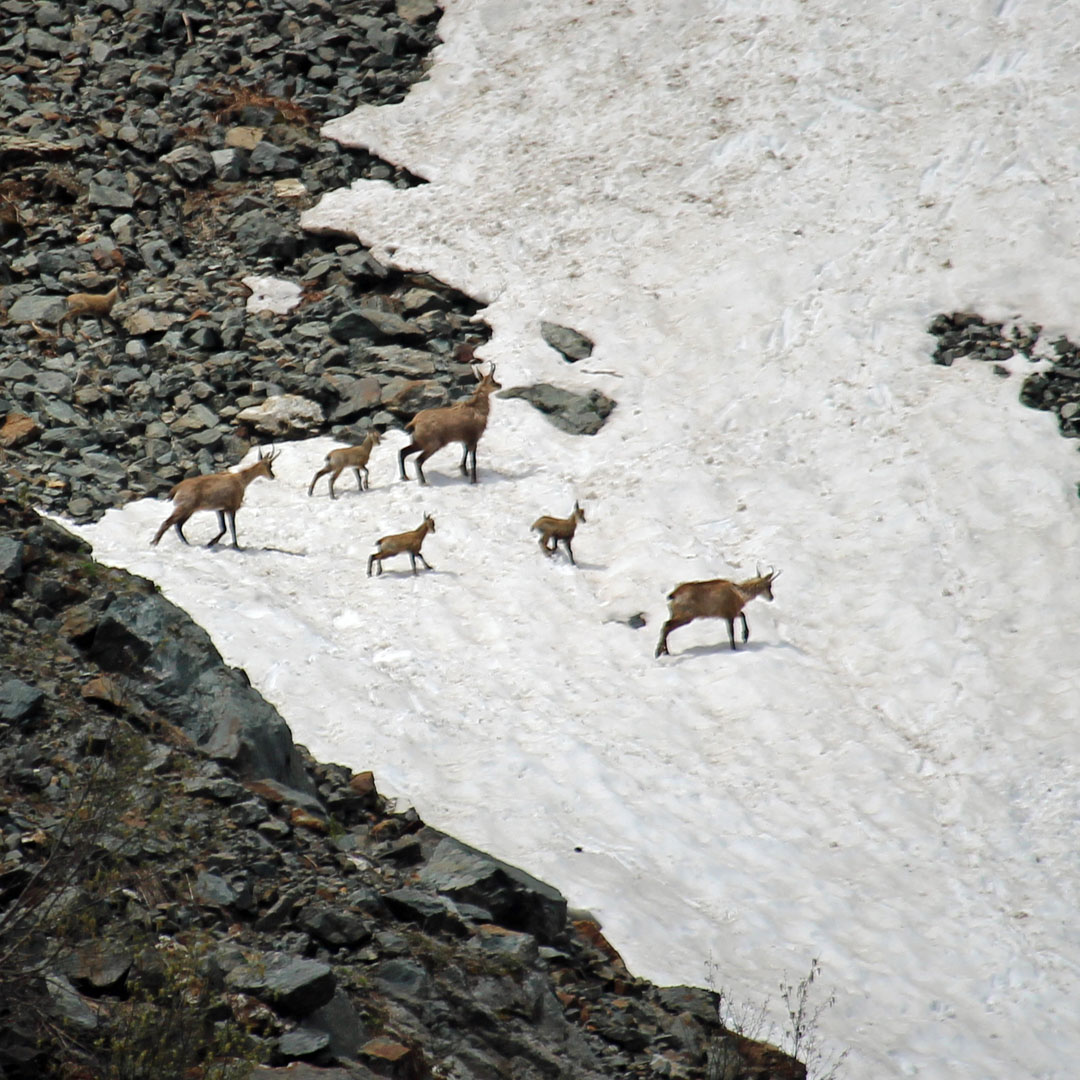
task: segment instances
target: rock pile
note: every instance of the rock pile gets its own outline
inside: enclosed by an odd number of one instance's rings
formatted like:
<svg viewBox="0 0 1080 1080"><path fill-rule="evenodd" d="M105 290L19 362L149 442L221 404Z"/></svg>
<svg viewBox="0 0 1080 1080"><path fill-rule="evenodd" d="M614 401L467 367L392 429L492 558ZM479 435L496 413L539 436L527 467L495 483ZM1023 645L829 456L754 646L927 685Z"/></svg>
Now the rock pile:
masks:
<svg viewBox="0 0 1080 1080"><path fill-rule="evenodd" d="M717 995L691 987L658 988L631 975L592 919L571 914L557 890L398 811L380 797L370 774L315 762L238 672L226 668L205 635L144 581L93 563L83 543L37 515L0 499L0 640L7 662L0 683L0 1042L0 1073L19 1080L63 1067L65 1076L195 1075L184 1070L216 1062L208 1076L247 1076L250 1062L264 1062L256 1076L309 1080L548 1078L656 1077L803 1080L806 1069L779 1052L729 1032L717 1023Z"/></svg>
<svg viewBox="0 0 1080 1080"><path fill-rule="evenodd" d="M1006 330L1005 323L988 321L978 314L966 312L936 315L928 330L938 339L933 356L935 363L948 366L958 359L966 357L995 364L995 372L1004 377L1011 373L1001 363L1017 355L1033 363L1043 362L1038 370L1025 376L1020 391L1020 402L1032 408L1057 414L1060 433L1067 438L1080 438L1080 347L1063 336L1049 343L1039 340L1043 328L1034 324L1024 327L1017 323Z"/></svg>

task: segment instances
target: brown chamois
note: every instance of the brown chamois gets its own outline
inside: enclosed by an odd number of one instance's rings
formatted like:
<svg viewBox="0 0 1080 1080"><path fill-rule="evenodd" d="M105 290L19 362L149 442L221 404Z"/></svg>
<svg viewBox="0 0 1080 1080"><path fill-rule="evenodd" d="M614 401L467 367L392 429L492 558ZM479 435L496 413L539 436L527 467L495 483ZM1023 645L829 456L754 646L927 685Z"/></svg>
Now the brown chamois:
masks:
<svg viewBox="0 0 1080 1080"><path fill-rule="evenodd" d="M406 456L422 451L416 462L417 478L421 484L427 484L421 465L437 451L452 442L462 442L464 451L460 467L461 475L470 475L467 465L471 453L471 483L477 483L476 460L477 444L486 427L490 408L490 395L502 385L494 379L495 367L492 363L489 373L482 375L477 368L473 368L478 384L470 399L444 407L421 410L405 427L412 432L413 441L401 450L399 456L401 478L408 481L405 465Z"/></svg>
<svg viewBox="0 0 1080 1080"><path fill-rule="evenodd" d="M110 317L112 307L125 287L118 281L109 292L103 294L83 293L70 294L66 299L67 309L57 325L58 334L62 331L65 323L86 316L91 316L97 319L100 327L101 319Z"/></svg>
<svg viewBox="0 0 1080 1080"><path fill-rule="evenodd" d="M584 523L586 519L585 513L576 500L570 516L564 519L551 516L542 516L535 521L530 528L541 533L539 543L542 550L550 557L556 552L559 542L563 543L571 564L576 565L571 546L571 542L579 522Z"/></svg>
<svg viewBox="0 0 1080 1080"><path fill-rule="evenodd" d="M371 451L381 440L381 435L376 429L370 429L361 445L331 450L325 457L326 465L316 473L309 487L308 496L312 495L318 479L329 473L329 490L331 499L335 499L334 484L343 469L352 467L356 475L359 491L364 491L366 482L369 490L370 486L367 465ZM360 476L363 469L363 478Z"/></svg>
<svg viewBox="0 0 1080 1080"><path fill-rule="evenodd" d="M225 533L227 516L234 548L239 548L235 522L235 515L243 500L247 486L258 477L274 478L272 464L279 452L272 451L264 457L260 446L258 461L235 472L224 472L185 479L173 487L168 497L174 501L176 507L159 529L152 542L155 546L170 526L174 526L181 541L187 544L182 528L195 511L212 510L217 513L220 531L206 546L214 546Z"/></svg>
<svg viewBox="0 0 1080 1080"><path fill-rule="evenodd" d="M425 514L423 522L417 529L403 533L386 536L379 539L376 544L376 550L369 558L366 576L371 576L373 564L378 560L378 575L383 574L382 559L407 552L411 559L413 575L417 574L416 559L420 559L428 571L432 569L421 553L421 546L427 534L436 530L434 520L429 514Z"/></svg>
<svg viewBox="0 0 1080 1080"><path fill-rule="evenodd" d="M762 596L769 601L773 600L772 583L780 571L771 571L764 576L758 568L758 576L738 583L723 579L689 582L678 585L668 596L670 614L662 629L655 656L669 653L667 639L670 632L699 618L722 618L727 621L731 648L736 649L734 626L736 616L742 620L742 638L744 645L750 636L743 608L753 597Z"/></svg>

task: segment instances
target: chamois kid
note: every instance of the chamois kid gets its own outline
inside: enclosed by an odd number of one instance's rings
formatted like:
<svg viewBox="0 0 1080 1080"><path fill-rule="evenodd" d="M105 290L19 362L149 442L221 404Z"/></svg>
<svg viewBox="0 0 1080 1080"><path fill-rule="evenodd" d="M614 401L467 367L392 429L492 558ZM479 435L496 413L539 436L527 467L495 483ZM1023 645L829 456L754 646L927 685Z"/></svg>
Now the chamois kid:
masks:
<svg viewBox="0 0 1080 1080"><path fill-rule="evenodd" d="M742 620L742 642L746 643L749 636L747 623L743 608L753 597L762 596L769 601L773 600L772 583L780 571L771 571L764 576L758 568L758 576L738 583L723 579L682 583L668 595L669 617L663 626L655 653L656 657L669 653L667 639L670 632L699 618L722 618L727 621L731 648L736 649L734 622L737 617Z"/></svg>
<svg viewBox="0 0 1080 1080"><path fill-rule="evenodd" d="M584 523L586 519L585 513L576 500L571 515L564 519L551 516L542 516L535 521L530 528L540 533L539 545L546 555L551 556L556 552L559 542L563 544L571 564L576 565L571 546L578 522Z"/></svg>
<svg viewBox="0 0 1080 1080"><path fill-rule="evenodd" d="M234 548L239 548L235 522L235 515L243 500L247 486L258 477L275 478L271 467L279 452L272 451L264 457L260 446L258 461L235 472L225 472L185 479L172 488L168 496L175 503L175 508L159 529L152 542L155 546L170 526L174 526L181 541L187 543L182 527L195 511L212 510L217 513L220 532L206 546L214 546L225 533L227 517Z"/></svg>
<svg viewBox="0 0 1080 1080"><path fill-rule="evenodd" d="M329 491L331 499L336 498L334 491L334 483L345 468L354 469L360 492L364 491L365 485L370 488L367 465L371 451L381 440L381 434L376 430L371 428L361 445L331 450L326 456L324 467L316 473L309 487L308 496L312 496L317 480L329 473Z"/></svg>
<svg viewBox="0 0 1080 1080"><path fill-rule="evenodd" d="M427 484L422 469L423 463L436 452L450 443L459 442L464 446L460 469L462 475L470 475L469 460L471 453L471 483L477 483L476 458L477 444L486 427L490 409L490 395L502 385L494 379L495 367L492 363L489 373L483 375L474 367L478 385L470 399L444 407L422 410L405 426L412 434L412 442L400 451L399 458L401 479L409 480L404 463L409 455L420 452L416 462L417 478L421 484Z"/></svg>
<svg viewBox="0 0 1080 1080"><path fill-rule="evenodd" d="M411 560L413 574L417 575L416 559L420 559L426 569L432 569L421 553L421 547L427 534L435 531L434 519L426 513L423 522L417 529L380 538L376 544L376 550L369 558L366 575L371 577L373 564L378 562L378 576L383 572L382 559L407 552Z"/></svg>

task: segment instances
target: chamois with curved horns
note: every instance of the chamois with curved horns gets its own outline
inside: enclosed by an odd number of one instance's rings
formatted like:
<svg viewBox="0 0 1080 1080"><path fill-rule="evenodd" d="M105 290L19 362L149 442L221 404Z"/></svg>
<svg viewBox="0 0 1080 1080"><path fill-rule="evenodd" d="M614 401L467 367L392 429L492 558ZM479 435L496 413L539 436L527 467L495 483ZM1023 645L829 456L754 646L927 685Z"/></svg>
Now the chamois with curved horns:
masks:
<svg viewBox="0 0 1080 1080"><path fill-rule="evenodd" d="M398 554L409 553L412 565L412 571L414 575L418 574L416 563L418 557L428 571L432 569L423 556L420 549L427 534L436 530L434 520L430 515L425 513L423 522L417 529L380 538L376 543L376 550L369 558L366 576L371 576L373 563L378 562L378 576L383 573L382 560Z"/></svg>
<svg viewBox="0 0 1080 1080"><path fill-rule="evenodd" d="M334 483L345 468L354 469L360 492L364 492L365 484L370 488L367 465L371 451L381 440L381 434L375 429L370 429L361 445L331 450L326 456L324 467L316 473L309 486L308 495L312 496L317 480L329 473L329 491L331 499L335 499Z"/></svg>
<svg viewBox="0 0 1080 1080"><path fill-rule="evenodd" d="M572 565L576 565L571 546L571 542L576 531L577 524L586 522L585 512L576 500L571 515L564 519L546 515L539 518L530 527L531 531L537 531L541 534L539 542L541 548L548 557L554 555L561 541Z"/></svg>
<svg viewBox="0 0 1080 1080"><path fill-rule="evenodd" d="M468 464L471 453L471 483L477 483L476 458L477 444L487 425L490 408L490 395L502 385L494 379L495 367L493 363L488 373L482 375L477 367L472 368L479 382L472 397L449 406L421 410L405 427L411 432L413 441L401 450L399 456L401 478L408 481L405 465L406 457L421 451L416 461L417 478L421 484L427 484L421 467L426 460L449 443L460 442L464 446L460 469L462 475L470 475Z"/></svg>
<svg viewBox="0 0 1080 1080"><path fill-rule="evenodd" d="M656 657L669 653L667 641L670 632L699 618L722 618L727 621L731 648L736 649L734 623L737 616L742 622L742 640L745 645L749 637L747 622L743 609L748 602L759 595L769 601L773 600L772 583L780 571L771 571L763 576L759 567L757 576L738 583L723 579L689 582L680 584L668 595L669 617L663 626L655 653Z"/></svg>
<svg viewBox="0 0 1080 1080"><path fill-rule="evenodd" d="M195 512L201 510L214 510L217 514L220 531L206 546L214 546L225 533L227 517L234 548L239 548L235 522L236 513L242 503L246 489L251 482L259 477L274 479L272 463L280 454L272 449L266 457L259 446L257 462L233 472L224 472L185 479L172 488L168 496L175 503L175 508L159 529L152 542L155 546L170 526L174 526L181 541L187 543L182 527Z"/></svg>

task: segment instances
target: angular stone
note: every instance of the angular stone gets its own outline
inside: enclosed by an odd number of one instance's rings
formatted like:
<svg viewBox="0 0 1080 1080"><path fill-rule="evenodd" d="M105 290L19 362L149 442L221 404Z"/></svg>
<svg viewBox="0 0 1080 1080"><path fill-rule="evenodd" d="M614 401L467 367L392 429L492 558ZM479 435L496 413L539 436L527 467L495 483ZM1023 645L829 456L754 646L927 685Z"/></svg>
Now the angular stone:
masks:
<svg viewBox="0 0 1080 1080"><path fill-rule="evenodd" d="M25 414L17 412L12 412L7 414L0 430L0 447L11 449L31 443L40 436L42 429L35 419Z"/></svg>
<svg viewBox="0 0 1080 1080"><path fill-rule="evenodd" d="M418 873L416 882L456 899L461 899L490 910L494 921L509 928L526 931L546 943L553 941L566 927L567 902L558 891L521 870L447 837L438 843L428 862Z"/></svg>
<svg viewBox="0 0 1080 1080"><path fill-rule="evenodd" d="M23 567L23 543L15 538L7 536L0 536L0 579L11 581L17 580L22 575Z"/></svg>
<svg viewBox="0 0 1080 1080"><path fill-rule="evenodd" d="M571 328L548 322L541 321L541 334L545 342L557 351L569 362L573 362L586 358L592 354L593 344L588 338Z"/></svg>
<svg viewBox="0 0 1080 1080"><path fill-rule="evenodd" d="M523 398L540 411L559 429L572 434L597 434L617 403L598 390L592 390L586 396L545 383L524 387L516 387L498 392L497 396L507 398Z"/></svg>
<svg viewBox="0 0 1080 1080"><path fill-rule="evenodd" d="M189 144L180 147L162 156L160 160L170 168L181 183L194 184L214 172L214 162L209 152L202 146Z"/></svg>
<svg viewBox="0 0 1080 1080"><path fill-rule="evenodd" d="M88 204L92 207L100 207L124 209L131 209L134 205L134 198L128 191L122 188L91 181L88 188Z"/></svg>
<svg viewBox="0 0 1080 1080"><path fill-rule="evenodd" d="M284 1011L298 1015L304 1015L326 1004L332 998L335 987L334 975L329 966L319 961L291 956L278 952L262 953L255 961L235 967L226 977L226 984L232 988L269 1002Z"/></svg>
<svg viewBox="0 0 1080 1080"><path fill-rule="evenodd" d="M242 409L235 418L240 422L251 424L257 431L275 437L279 437L318 430L324 421L321 407L315 402L298 395L284 394L265 399L260 405Z"/></svg>
<svg viewBox="0 0 1080 1080"><path fill-rule="evenodd" d="M278 1050L283 1058L292 1059L310 1057L327 1048L330 1043L330 1037L326 1032L305 1026L297 1028L281 1036L278 1041Z"/></svg>
<svg viewBox="0 0 1080 1080"><path fill-rule="evenodd" d="M12 322L20 324L35 322L43 322L51 325L57 323L67 311L66 297L46 294L33 294L20 297L9 307L8 316Z"/></svg>
<svg viewBox="0 0 1080 1080"><path fill-rule="evenodd" d="M13 678L0 682L0 719L11 722L17 722L29 717L38 712L44 700L44 693L37 688L19 680Z"/></svg>
<svg viewBox="0 0 1080 1080"><path fill-rule="evenodd" d="M357 914L344 910L337 909L321 903L308 903L301 911L297 922L300 927L325 944L331 946L354 946L371 938L371 931L366 921Z"/></svg>

